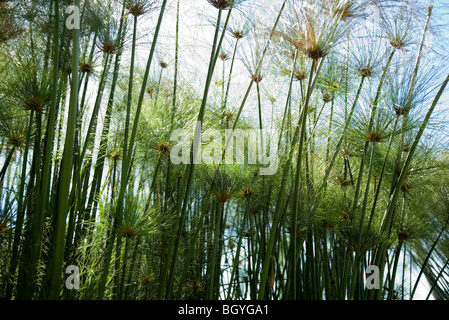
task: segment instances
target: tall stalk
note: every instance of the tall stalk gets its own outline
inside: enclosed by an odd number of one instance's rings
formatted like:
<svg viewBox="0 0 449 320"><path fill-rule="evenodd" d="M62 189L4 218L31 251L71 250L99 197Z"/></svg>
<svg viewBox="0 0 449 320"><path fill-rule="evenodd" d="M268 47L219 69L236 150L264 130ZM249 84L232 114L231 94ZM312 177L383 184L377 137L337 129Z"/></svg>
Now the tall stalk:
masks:
<svg viewBox="0 0 449 320"><path fill-rule="evenodd" d="M371 107L371 111L370 118L368 126L368 133L372 130L375 117L377 112L377 108L380 101L383 85L392 60L395 53L397 49L394 48L389 56L378 86L375 97L372 103ZM354 198L352 206L352 212L355 212L357 205L364 171L365 167L365 160L367 156L368 152L369 145L370 141L366 141L365 144L361 159L359 173L355 190L354 194Z"/></svg>
<svg viewBox="0 0 449 320"><path fill-rule="evenodd" d="M305 142L306 124L310 100L312 92L312 84L315 67L315 61L312 62L310 71L306 97L303 108L302 107L299 143L299 148L297 152L296 173L295 171L293 195L292 212L293 216L292 218L291 261L290 260L292 274L290 276L292 283L291 287L292 291L292 299L296 301L296 288L297 280L296 282L297 258L297 229L299 205L299 199L301 175L303 167L302 163L303 151Z"/></svg>
<svg viewBox="0 0 449 320"><path fill-rule="evenodd" d="M137 130L147 84L151 65L159 33L167 2L167 0L164 0L161 6L160 12L153 39L142 84L141 91L138 102L133 125L131 136L127 147L129 151L127 153L126 158L123 158L121 179L122 179L118 196L115 214L116 216L109 242L106 249L105 258L98 294L98 299L103 299L109 268L110 260L114 244L114 240L117 234L117 228L120 221L118 220L122 213L124 197L130 175L131 164L135 140L136 138Z"/></svg>
<svg viewBox="0 0 449 320"><path fill-rule="evenodd" d="M68 201L72 171L75 131L77 118L78 106L79 67L80 49L80 29L73 29L73 36L72 63L72 78L70 96L70 101L68 113L68 118L65 143L60 170L56 208L55 234L53 254L49 266L51 272L49 299L58 299L60 295L64 250L64 243L66 220L69 202ZM80 7L80 0L75 0L75 6Z"/></svg>
<svg viewBox="0 0 449 320"><path fill-rule="evenodd" d="M190 154L190 163L187 167L183 179L183 183L180 196L179 197L184 201L178 201L176 209L176 213L180 218L176 235L172 236L169 247L169 253L167 261L167 266L162 275L161 282L161 286L159 294L159 298L162 298L165 291L168 297L172 294L171 290L174 280L174 272L176 261L171 257L176 257L179 247L180 237L185 221L185 217L192 180L196 161L198 153L198 150L195 148ZM220 24L222 15L222 9L219 7L214 38L205 86L201 105L198 116L197 123L203 123L210 86L218 57L232 10L232 6L229 10L223 29L221 38L219 39ZM197 127L194 136L193 141L199 141L199 137L201 129ZM167 280L168 271L169 271L169 275L167 288L164 287Z"/></svg>
<svg viewBox="0 0 449 320"><path fill-rule="evenodd" d="M422 136L435 109L449 82L449 74L441 85L441 86L421 125L416 135L413 143L407 157L395 188L389 200L387 209L386 209L381 229L382 234L389 235L391 229L393 213L396 207L396 204L400 194L402 186L405 180L406 174L409 169L411 162L415 155L416 150L420 142ZM380 274L382 278L385 266L387 246L386 244L382 244L376 254L375 259L375 263L380 269ZM374 290L370 292L369 297L381 298L382 290Z"/></svg>

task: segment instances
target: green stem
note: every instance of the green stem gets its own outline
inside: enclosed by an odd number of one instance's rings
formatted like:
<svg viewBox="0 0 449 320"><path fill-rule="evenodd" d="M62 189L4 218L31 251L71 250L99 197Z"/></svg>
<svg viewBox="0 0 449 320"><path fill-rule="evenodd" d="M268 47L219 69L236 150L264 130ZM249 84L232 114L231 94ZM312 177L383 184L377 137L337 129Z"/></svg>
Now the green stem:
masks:
<svg viewBox="0 0 449 320"><path fill-rule="evenodd" d="M135 119L131 136L128 147L127 157L123 158L120 190L117 201L116 214L117 219L122 214L124 197L129 178L130 168L131 170L132 152L134 148L134 143L136 138L138 125L149 75L151 65L160 29L166 6L167 0L164 0L161 6L160 12L151 48L149 55L140 93L139 100L137 106ZM114 240L110 240L106 250L106 258L99 287L98 298L103 300L107 278L109 271L110 258L112 254ZM119 224L119 221L114 222L116 228ZM115 238L116 234L111 234L111 239Z"/></svg>
<svg viewBox="0 0 449 320"><path fill-rule="evenodd" d="M49 299L58 299L60 295L60 286L61 282L64 252L64 244L66 220L69 202L68 202L72 168L73 162L73 156L75 132L78 108L79 63L80 51L80 29L73 29L72 74L72 79L70 99L70 103L68 113L68 119L66 131L66 138L60 172L58 188L58 196L56 206L57 210L55 226L55 239L53 255L50 263L51 271L50 290ZM75 5L80 7L80 0L75 0Z"/></svg>
<svg viewBox="0 0 449 320"><path fill-rule="evenodd" d="M311 65L311 66L306 97L302 112L302 117L300 129L299 148L297 156L295 179L294 182L292 212L293 216L292 220L291 249L292 251L290 265L291 263L291 273L290 278L292 282L291 289L292 289L291 298L296 301L296 296L297 282L296 277L297 255L297 225L298 221L299 199L301 172L303 167L302 163L303 151L305 142L306 126L307 117L309 104L312 93L312 84L315 66L315 60Z"/></svg>
<svg viewBox="0 0 449 320"><path fill-rule="evenodd" d="M420 127L408 155L398 180L398 182L390 198L382 224L381 232L388 236L391 229L392 219L393 213L395 209L407 171L408 171L416 150L420 142L422 136L434 111L449 82L449 75L448 75L441 86ZM382 278L382 271L383 273L387 247L384 243L379 249L376 255L376 264L380 269L380 274ZM377 290L377 293L371 292L370 293L371 298L375 293L379 299L380 298L382 290Z"/></svg>
<svg viewBox="0 0 449 320"><path fill-rule="evenodd" d="M433 244L427 254L425 259L424 260L417 278L412 290L410 298L410 300L412 300L416 291L417 288L422 275L424 272L425 268L426 268L431 256L439 241L449 223L449 218L448 218Z"/></svg>
<svg viewBox="0 0 449 320"><path fill-rule="evenodd" d="M378 103L379 103L383 86L390 64L394 55L396 51L394 48L388 59L381 78L379 85L377 89L376 95L371 107L371 113L368 128L369 133L372 129L377 111ZM360 164L359 174L354 194L354 199L352 205L352 212L356 211L362 181L365 165L365 161L368 151L369 146L369 142L367 140L365 143L364 150L362 154L362 158Z"/></svg>

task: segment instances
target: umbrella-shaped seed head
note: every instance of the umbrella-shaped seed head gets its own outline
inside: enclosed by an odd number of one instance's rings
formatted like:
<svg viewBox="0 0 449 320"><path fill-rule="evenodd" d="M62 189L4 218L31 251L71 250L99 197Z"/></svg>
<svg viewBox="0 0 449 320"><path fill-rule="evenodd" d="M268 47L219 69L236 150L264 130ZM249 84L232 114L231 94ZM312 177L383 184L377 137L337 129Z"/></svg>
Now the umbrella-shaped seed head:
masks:
<svg viewBox="0 0 449 320"><path fill-rule="evenodd" d="M37 111L35 112L42 113L43 111L44 101L38 97L32 96L25 100L25 106L24 106L26 110Z"/></svg>
<svg viewBox="0 0 449 320"><path fill-rule="evenodd" d="M138 17L144 14L149 11L144 1L131 1L127 3L127 9L129 13L130 14L136 17Z"/></svg>
<svg viewBox="0 0 449 320"><path fill-rule="evenodd" d="M307 77L306 73L302 71L298 71L296 72L295 72L294 76L297 81L301 81L306 79Z"/></svg>
<svg viewBox="0 0 449 320"><path fill-rule="evenodd" d="M322 96L323 101L326 103L328 103L332 101L333 99L332 95L329 93L324 93Z"/></svg>
<svg viewBox="0 0 449 320"><path fill-rule="evenodd" d="M411 232L410 232L406 230L402 230L398 231L398 240L402 241L406 241L410 239L411 237Z"/></svg>
<svg viewBox="0 0 449 320"><path fill-rule="evenodd" d="M326 56L328 53L322 50L323 49L317 46L309 46L311 47L306 47L305 52L306 56L316 61Z"/></svg>
<svg viewBox="0 0 449 320"><path fill-rule="evenodd" d="M251 77L252 81L256 82L254 83L259 83L263 80L263 76L255 74L254 73Z"/></svg>
<svg viewBox="0 0 449 320"><path fill-rule="evenodd" d="M103 43L99 49L105 53L110 54L114 54L118 53L118 45L115 43L109 40L108 40L104 42Z"/></svg>
<svg viewBox="0 0 449 320"><path fill-rule="evenodd" d="M357 70L359 75L365 77L371 77L372 75L372 69L368 68L360 68Z"/></svg>
<svg viewBox="0 0 449 320"><path fill-rule="evenodd" d="M368 142L376 143L380 143L384 141L385 137L385 135L381 132L375 131L371 131L365 136L365 140Z"/></svg>
<svg viewBox="0 0 449 320"><path fill-rule="evenodd" d="M163 155L169 155L171 150L170 144L167 142L160 142L156 147L156 151L160 152Z"/></svg>
<svg viewBox="0 0 449 320"><path fill-rule="evenodd" d="M405 108L401 107L395 107L394 110L395 108L395 112L398 117L403 116L405 116L407 114L407 110L406 112Z"/></svg>
<svg viewBox="0 0 449 320"><path fill-rule="evenodd" d="M222 52L221 54L220 52L219 58L223 61L229 60L228 59L228 55L226 53Z"/></svg>
<svg viewBox="0 0 449 320"><path fill-rule="evenodd" d="M148 87L146 90L146 92L150 95L151 95L156 92L156 89L152 87Z"/></svg>
<svg viewBox="0 0 449 320"><path fill-rule="evenodd" d="M243 31L239 30L236 30L231 33L232 37L234 37L236 39L241 39L245 36L244 35Z"/></svg>
<svg viewBox="0 0 449 320"><path fill-rule="evenodd" d="M145 277L140 280L141 285L146 286L150 285L154 280L153 277Z"/></svg>
<svg viewBox="0 0 449 320"><path fill-rule="evenodd" d="M6 223L0 223L0 236L2 236L6 235L8 231L8 227Z"/></svg>
<svg viewBox="0 0 449 320"><path fill-rule="evenodd" d="M390 42L391 45L395 48L400 50L404 48L405 47L405 43L402 41L395 39L391 39Z"/></svg>
<svg viewBox="0 0 449 320"><path fill-rule="evenodd" d="M247 188L243 190L241 195L243 196L241 197L247 198L251 197L254 193L254 192L251 188Z"/></svg>
<svg viewBox="0 0 449 320"><path fill-rule="evenodd" d="M79 69L81 73L90 74L93 72L93 67L91 63L87 62L82 62L80 63L80 67Z"/></svg>
<svg viewBox="0 0 449 320"><path fill-rule="evenodd" d="M8 144L9 144L15 147L19 148L24 145L26 141L26 137L21 133L12 133L8 138Z"/></svg>
<svg viewBox="0 0 449 320"><path fill-rule="evenodd" d="M235 114L231 111L228 110L223 112L223 118L227 123L233 121L235 118Z"/></svg>
<svg viewBox="0 0 449 320"><path fill-rule="evenodd" d="M228 202L239 189L239 183L231 174L226 171L217 168L212 175L208 175L207 179L210 185L212 190L216 196L217 200L222 203Z"/></svg>
<svg viewBox="0 0 449 320"><path fill-rule="evenodd" d="M218 9L224 10L228 9L234 5L235 0L207 0L212 6Z"/></svg>
<svg viewBox="0 0 449 320"><path fill-rule="evenodd" d="M130 239L134 239L137 235L137 231L136 230L133 226L127 225L126 225L122 227L121 232L122 237Z"/></svg>
<svg viewBox="0 0 449 320"><path fill-rule="evenodd" d="M122 160L123 156L122 152L119 150L114 150L110 152L108 156L109 159L116 161Z"/></svg>
<svg viewBox="0 0 449 320"><path fill-rule="evenodd" d="M189 289L192 291L196 292L198 291L202 291L203 287L200 281L192 281L189 285Z"/></svg>
<svg viewBox="0 0 449 320"><path fill-rule="evenodd" d="M174 178L179 181L180 180L181 180L183 176L183 172L181 171L176 171L174 174Z"/></svg>

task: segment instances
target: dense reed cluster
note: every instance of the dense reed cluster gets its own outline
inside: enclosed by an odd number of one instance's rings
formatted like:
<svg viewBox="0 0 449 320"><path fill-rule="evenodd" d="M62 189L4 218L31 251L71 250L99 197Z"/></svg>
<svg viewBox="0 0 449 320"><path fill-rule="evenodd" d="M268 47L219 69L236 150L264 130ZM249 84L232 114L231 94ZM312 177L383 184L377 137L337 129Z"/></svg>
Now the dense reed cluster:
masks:
<svg viewBox="0 0 449 320"><path fill-rule="evenodd" d="M195 299L305 299L312 300L447 299L449 295L449 157L445 102L449 79L445 8L437 3L425 6L415 1L309 0L279 1L227 0L114 0L98 1L76 0L2 0L0 4L0 294L1 300L60 299L100 300ZM231 130L270 129L279 134L258 136L259 147L277 145L277 171L271 175L261 175L263 164L233 155L234 163L197 163L198 154L208 152L217 161L235 145L214 140L214 148L203 138ZM179 150L171 134L177 129L186 129L193 137L180 137L189 151L185 163L173 161ZM68 6L79 8L80 28L68 28ZM369 277L375 265L380 286L373 286ZM242 145L245 152L254 148L249 141Z"/></svg>

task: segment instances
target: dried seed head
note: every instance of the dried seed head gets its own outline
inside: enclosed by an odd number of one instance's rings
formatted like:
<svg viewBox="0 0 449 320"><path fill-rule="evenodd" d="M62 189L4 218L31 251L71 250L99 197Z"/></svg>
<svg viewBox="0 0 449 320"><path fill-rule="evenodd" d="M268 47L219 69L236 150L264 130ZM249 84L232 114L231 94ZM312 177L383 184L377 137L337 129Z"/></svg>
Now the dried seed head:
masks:
<svg viewBox="0 0 449 320"><path fill-rule="evenodd" d="M199 281L192 281L189 285L189 289L192 291L196 292L198 291L202 291L203 288L201 282Z"/></svg>
<svg viewBox="0 0 449 320"><path fill-rule="evenodd" d="M234 5L235 0L208 0L209 3L216 8L219 9L225 10L228 9Z"/></svg>
<svg viewBox="0 0 449 320"><path fill-rule="evenodd" d="M314 114L316 110L317 110L315 106L310 106L308 110L308 114ZM299 146L298 147L299 149Z"/></svg>
<svg viewBox="0 0 449 320"><path fill-rule="evenodd" d="M122 152L119 150L115 150L113 151L108 154L108 158L112 160L117 161L122 160L123 156Z"/></svg>
<svg viewBox="0 0 449 320"><path fill-rule="evenodd" d="M340 213L340 221L350 221L352 220L352 216L344 210L343 209Z"/></svg>
<svg viewBox="0 0 449 320"><path fill-rule="evenodd" d="M131 14L136 17L140 16L148 12L148 10L145 6L145 3L142 1L130 1L129 3L128 1L127 7L129 14Z"/></svg>
<svg viewBox="0 0 449 320"><path fill-rule="evenodd" d="M221 54L220 52L219 58L223 61L229 60L228 59L228 55L226 53L222 52Z"/></svg>
<svg viewBox="0 0 449 320"><path fill-rule="evenodd" d="M366 141L374 143L379 143L383 142L385 138L384 134L380 132L373 131L369 133L368 133L365 138Z"/></svg>
<svg viewBox="0 0 449 320"><path fill-rule="evenodd" d="M344 188L349 187L353 185L353 182L350 180L346 179L342 176L338 176L336 179L335 183L341 187Z"/></svg>
<svg viewBox="0 0 449 320"><path fill-rule="evenodd" d="M247 189L243 190L242 195L242 197L247 198L251 197L254 193L254 191L250 188L245 188Z"/></svg>
<svg viewBox="0 0 449 320"><path fill-rule="evenodd" d="M251 214L253 215L257 215L261 212L261 208L260 205L257 205L251 208Z"/></svg>
<svg viewBox="0 0 449 320"><path fill-rule="evenodd" d="M80 62L80 67L79 69L81 73L90 74L93 72L93 67L91 63L86 62L82 62L81 64Z"/></svg>
<svg viewBox="0 0 449 320"><path fill-rule="evenodd" d="M121 233L122 237L130 239L134 239L137 235L137 232L133 226L124 226L123 228L122 226Z"/></svg>
<svg viewBox="0 0 449 320"><path fill-rule="evenodd" d="M141 285L146 286L151 284L154 280L152 277L145 277L140 280Z"/></svg>
<svg viewBox="0 0 449 320"><path fill-rule="evenodd" d="M105 41L99 49L105 53L110 54L116 54L118 51L118 47L116 43L112 43L114 42L107 40L109 41Z"/></svg>
<svg viewBox="0 0 449 320"><path fill-rule="evenodd" d="M391 39L390 42L391 45L395 48L401 50L405 47L405 43L403 41L395 39Z"/></svg>
<svg viewBox="0 0 449 320"><path fill-rule="evenodd" d="M6 222L2 222L4 223L0 223L0 236L3 236L7 234L9 230Z"/></svg>
<svg viewBox="0 0 449 320"><path fill-rule="evenodd" d="M302 232L300 228L298 227L296 230L296 234L297 236L301 236L302 234ZM287 227L287 232L288 234L292 234L292 227Z"/></svg>
<svg viewBox="0 0 449 320"><path fill-rule="evenodd" d="M403 183L403 184L401 188L401 191L405 193L409 193L411 189L412 190L413 189L413 185L407 182Z"/></svg>
<svg viewBox="0 0 449 320"><path fill-rule="evenodd" d="M234 120L235 118L235 116L233 112L228 110L223 112L223 118L226 123L228 123Z"/></svg>
<svg viewBox="0 0 449 320"><path fill-rule="evenodd" d="M181 171L176 171L174 174L174 178L179 181L180 180L181 180L183 176L183 172Z"/></svg>
<svg viewBox="0 0 449 320"><path fill-rule="evenodd" d="M167 142L160 142L156 147L156 151L160 152L161 154L166 156L170 154L171 148L169 143Z"/></svg>
<svg viewBox="0 0 449 320"><path fill-rule="evenodd" d="M263 76L254 74L254 75L251 76L252 81L256 82L257 84L261 82L263 80Z"/></svg>
<svg viewBox="0 0 449 320"><path fill-rule="evenodd" d="M67 62L62 65L61 66L62 71L66 74L69 75L72 73L72 67L70 63L68 62Z"/></svg>
<svg viewBox="0 0 449 320"><path fill-rule="evenodd" d="M33 97L29 97L25 102L25 109L28 110L35 111L39 113L42 113L43 111L44 102L40 98L32 96Z"/></svg>
<svg viewBox="0 0 449 320"><path fill-rule="evenodd" d="M312 59L313 60L317 61L320 59L325 57L328 53L321 48L316 46L311 46L313 47L306 48L305 51L306 56Z"/></svg>
<svg viewBox="0 0 449 320"><path fill-rule="evenodd" d="M410 146L408 144L404 144L402 148L402 152L406 153L410 151Z"/></svg>
<svg viewBox="0 0 449 320"><path fill-rule="evenodd" d="M301 71L296 71L298 72L295 72L294 76L297 81L301 81L306 79L307 77L306 73Z"/></svg>
<svg viewBox="0 0 449 320"><path fill-rule="evenodd" d="M151 87L148 87L146 90L146 92L150 95L151 95L156 92L156 89Z"/></svg>
<svg viewBox="0 0 449 320"><path fill-rule="evenodd" d="M358 69L358 73L360 76L367 77L371 77L372 75L372 69L370 68L360 68Z"/></svg>
<svg viewBox="0 0 449 320"><path fill-rule="evenodd" d="M168 63L163 61L160 61L159 64L162 69L164 69L168 67Z"/></svg>
<svg viewBox="0 0 449 320"><path fill-rule="evenodd" d="M395 112L398 117L403 116L404 116L408 113L407 112L404 108L400 107L395 107Z"/></svg>
<svg viewBox="0 0 449 320"><path fill-rule="evenodd" d="M231 31L231 36L235 38L236 39L242 39L244 36L244 32L240 30L236 30L232 32Z"/></svg>
<svg viewBox="0 0 449 320"><path fill-rule="evenodd" d="M353 155L353 154L348 148L344 148L341 153L342 153L343 157L348 158L352 157Z"/></svg>
<svg viewBox="0 0 449 320"><path fill-rule="evenodd" d="M401 241L405 241L409 240L412 236L412 232L409 230L399 230L397 236L398 234L398 240Z"/></svg>
<svg viewBox="0 0 449 320"><path fill-rule="evenodd" d="M332 101L333 99L332 95L329 93L324 93L322 96L322 98L324 102L324 103L328 103Z"/></svg>
<svg viewBox="0 0 449 320"><path fill-rule="evenodd" d="M24 145L26 141L26 137L23 134L19 133L12 133L8 138L8 144L9 144L13 146L19 148Z"/></svg>

